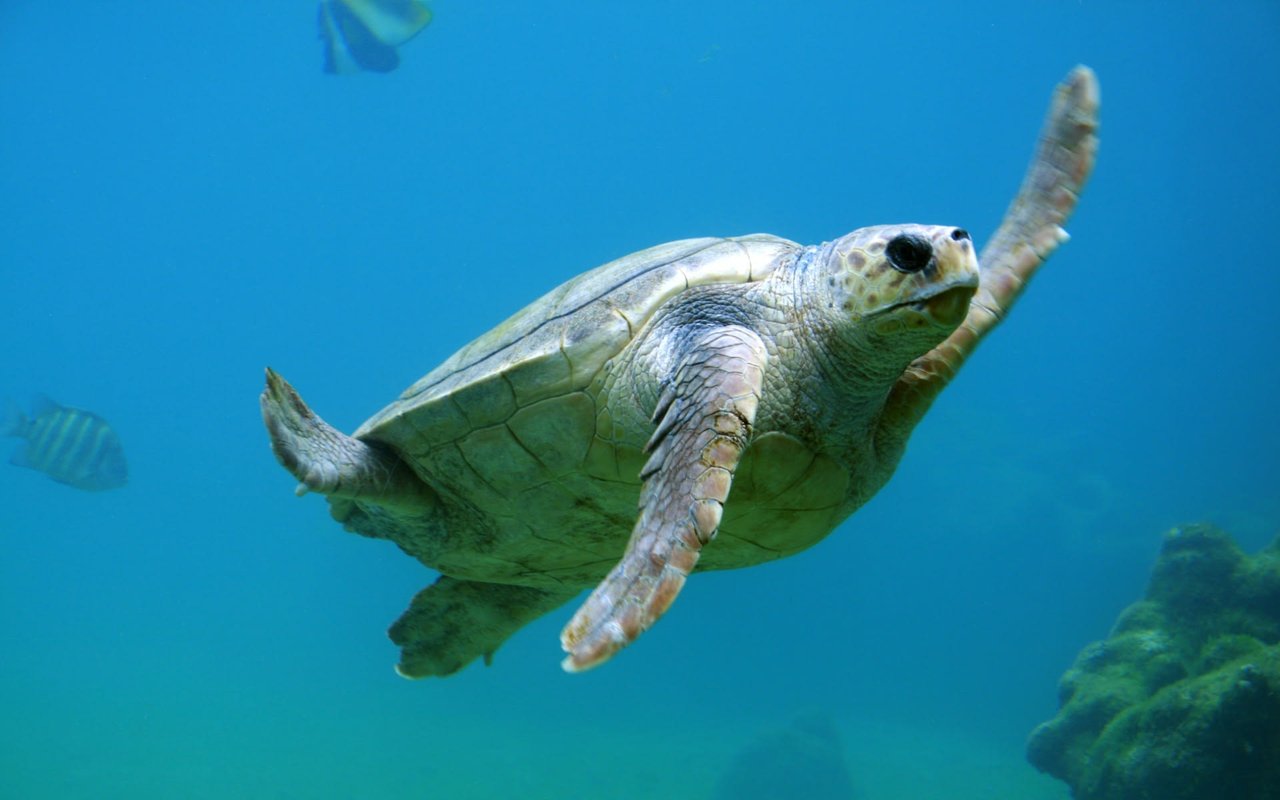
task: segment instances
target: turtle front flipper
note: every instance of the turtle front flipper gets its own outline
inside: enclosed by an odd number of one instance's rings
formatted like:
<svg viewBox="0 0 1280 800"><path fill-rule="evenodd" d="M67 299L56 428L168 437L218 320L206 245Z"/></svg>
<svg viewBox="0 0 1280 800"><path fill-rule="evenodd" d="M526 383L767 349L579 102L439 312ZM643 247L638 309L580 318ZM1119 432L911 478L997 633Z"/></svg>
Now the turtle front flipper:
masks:
<svg viewBox="0 0 1280 800"><path fill-rule="evenodd" d="M913 362L894 387L881 422L877 449L883 453L900 452L913 428L985 336L1003 320L1037 270L1068 236L1062 225L1073 212L1094 165L1097 147L1099 92L1097 78L1089 67L1077 66L1056 89L1035 152L1022 183L1001 224L980 255L980 284L963 322L946 340Z"/></svg>
<svg viewBox="0 0 1280 800"><path fill-rule="evenodd" d="M404 504L417 505L428 489L402 460L392 453L341 433L328 424L311 410L288 382L268 367L266 371L266 387L260 398L263 419L270 436L272 450L281 464L301 482L295 491L299 496L311 490L329 496L366 500L388 505Z"/></svg>
<svg viewBox="0 0 1280 800"><path fill-rule="evenodd" d="M971 313L961 331L968 329L976 343L1002 319L1041 264L1069 237L1062 226L1075 209L1086 181L1094 166L1097 148L1099 93L1097 78L1088 67L1078 65L1056 89L1037 148L1018 193L1010 205L1001 224L980 255L981 285L971 304Z"/></svg>
<svg viewBox="0 0 1280 800"><path fill-rule="evenodd" d="M677 361L679 365L657 405L654 416L657 427L645 448L650 457L643 468L639 515L623 558L589 597L561 634L561 644L569 655L563 662L564 669L577 672L604 662L650 627L671 605L697 561L702 547L715 536L734 473L749 440L762 389L767 352L759 335L741 326L726 326L691 335Z"/></svg>

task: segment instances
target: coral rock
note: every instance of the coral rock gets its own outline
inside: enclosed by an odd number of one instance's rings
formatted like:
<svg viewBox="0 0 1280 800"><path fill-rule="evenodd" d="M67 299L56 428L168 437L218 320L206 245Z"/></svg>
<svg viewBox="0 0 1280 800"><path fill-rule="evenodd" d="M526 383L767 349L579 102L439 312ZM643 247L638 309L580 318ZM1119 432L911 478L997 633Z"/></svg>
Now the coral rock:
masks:
<svg viewBox="0 0 1280 800"><path fill-rule="evenodd" d="M1077 800L1221 800L1280 800L1280 539L1255 557L1243 554L1228 535L1209 525L1191 525L1168 531L1145 598L1122 612L1109 638L1085 647L1060 682L1058 715L1032 732L1027 757L1039 769L1069 783Z"/></svg>

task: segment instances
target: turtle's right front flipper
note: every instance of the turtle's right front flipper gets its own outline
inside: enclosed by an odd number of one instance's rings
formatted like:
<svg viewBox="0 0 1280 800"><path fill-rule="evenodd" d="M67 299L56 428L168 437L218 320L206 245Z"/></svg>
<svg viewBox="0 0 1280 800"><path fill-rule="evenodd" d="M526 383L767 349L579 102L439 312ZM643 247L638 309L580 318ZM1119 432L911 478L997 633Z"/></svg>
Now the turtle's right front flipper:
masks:
<svg viewBox="0 0 1280 800"><path fill-rule="evenodd" d="M429 491L406 464L392 452L348 436L329 425L309 408L290 384L268 367L266 371L266 387L260 398L263 419L270 436L272 449L280 463L301 482L295 492L300 495L313 491L329 496L373 501L386 505L420 504L422 495Z"/></svg>
<svg viewBox="0 0 1280 800"><path fill-rule="evenodd" d="M677 367L653 414L657 426L646 447L649 458L643 468L639 515L623 557L586 600L562 632L561 644L568 655L562 665L569 671L585 670L604 662L646 630L669 608L695 566L702 548L716 535L738 462L748 443L762 391L768 354L760 335L742 326L732 325L685 333L682 354L676 358Z"/></svg>

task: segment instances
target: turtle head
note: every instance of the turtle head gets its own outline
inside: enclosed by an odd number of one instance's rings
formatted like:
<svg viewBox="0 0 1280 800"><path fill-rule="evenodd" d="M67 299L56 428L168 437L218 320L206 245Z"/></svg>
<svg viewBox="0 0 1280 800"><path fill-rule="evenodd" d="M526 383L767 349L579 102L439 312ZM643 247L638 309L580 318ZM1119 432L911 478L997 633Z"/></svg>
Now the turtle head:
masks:
<svg viewBox="0 0 1280 800"><path fill-rule="evenodd" d="M870 362L882 364L887 375L903 369L908 362L935 347L963 322L979 282L979 271L973 243L965 230L956 227L906 224L860 228L820 248L804 280L811 302L822 309L822 315L840 339L864 353L857 355L858 361L870 367Z"/></svg>
<svg viewBox="0 0 1280 800"><path fill-rule="evenodd" d="M979 272L973 245L967 232L961 228L909 224L861 228L830 244L828 284L840 310L860 324L868 324L887 333L902 329L936 328L949 333L964 319L970 299L978 287Z"/></svg>

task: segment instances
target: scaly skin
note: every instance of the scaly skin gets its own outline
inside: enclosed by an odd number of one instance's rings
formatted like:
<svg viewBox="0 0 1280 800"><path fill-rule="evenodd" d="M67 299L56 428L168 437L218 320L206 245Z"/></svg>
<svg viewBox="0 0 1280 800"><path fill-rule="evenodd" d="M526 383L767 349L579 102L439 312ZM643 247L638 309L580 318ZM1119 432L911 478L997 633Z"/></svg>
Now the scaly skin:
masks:
<svg viewBox="0 0 1280 800"><path fill-rule="evenodd" d="M808 248L793 263L777 267L767 279L750 285L710 286L689 290L670 301L605 371L615 377L597 399L626 432L650 431L641 478L640 511L623 557L586 600L562 634L566 670L579 671L596 666L639 637L670 607L704 550L718 560L743 547L756 547L759 533L788 535L799 547L823 537L887 480L895 464L881 462L868 445L869 433L892 384L912 359L944 339L959 323L980 276L968 233L948 226L897 225L863 228L824 246ZM738 464L755 436L783 437L808 462L822 457L822 481L835 488L815 510L799 513L745 491L733 494L734 508L760 511L755 524L728 526L734 538L715 542ZM907 238L929 255L917 270L894 267L888 253ZM756 452L760 470L768 472L790 463L792 458L771 459ZM664 387L655 401L648 398L656 387ZM636 418L649 411L651 424ZM780 512L778 523L763 517Z"/></svg>
<svg viewBox="0 0 1280 800"><path fill-rule="evenodd" d="M651 456L640 474L644 482L640 498L640 513L625 554L565 627L560 640L569 655L564 662L565 669L575 672L603 662L653 624L670 606L693 570L703 546L710 541L718 529L735 468L748 443L760 398L768 355L760 335L740 326L713 329L688 343L689 355L653 414L657 428L645 448Z"/></svg>
<svg viewBox="0 0 1280 800"><path fill-rule="evenodd" d="M1040 136L1038 147L1019 192L1008 209L1001 225L983 249L979 259L983 277L963 324L939 346L913 362L899 381L888 404L879 444L885 451L904 448L908 436L944 387L952 380L983 339L1000 324L1041 265L1069 236L1062 226L1074 210L1085 183L1094 166L1097 147L1099 88L1095 74L1086 66L1077 66L1056 90Z"/></svg>
<svg viewBox="0 0 1280 800"><path fill-rule="evenodd" d="M393 630L405 676L444 675L491 653L525 623L567 601L582 587L599 584L561 635L570 671L594 667L634 640L667 610L692 570L747 567L806 549L828 534L890 479L915 425L981 340L1004 318L1029 279L1066 235L1062 227L1094 162L1097 90L1091 71L1078 67L1058 90L1027 178L978 266L968 234L958 228L910 225L863 228L828 244L808 248L767 235L672 242L613 262L565 284L465 348L350 437L325 424L280 377L269 371L261 406L277 459L308 489L329 495L335 516L353 531L391 541L448 577L421 592ZM912 267L893 255L911 242L924 253Z"/></svg>
<svg viewBox="0 0 1280 800"><path fill-rule="evenodd" d="M262 413L276 458L300 481L294 492L300 496L312 491L334 498L355 498L378 501L388 505L418 506L426 502L430 491L414 474L405 462L391 453L339 432L312 411L288 382L268 367L266 371L266 387L260 399Z"/></svg>

